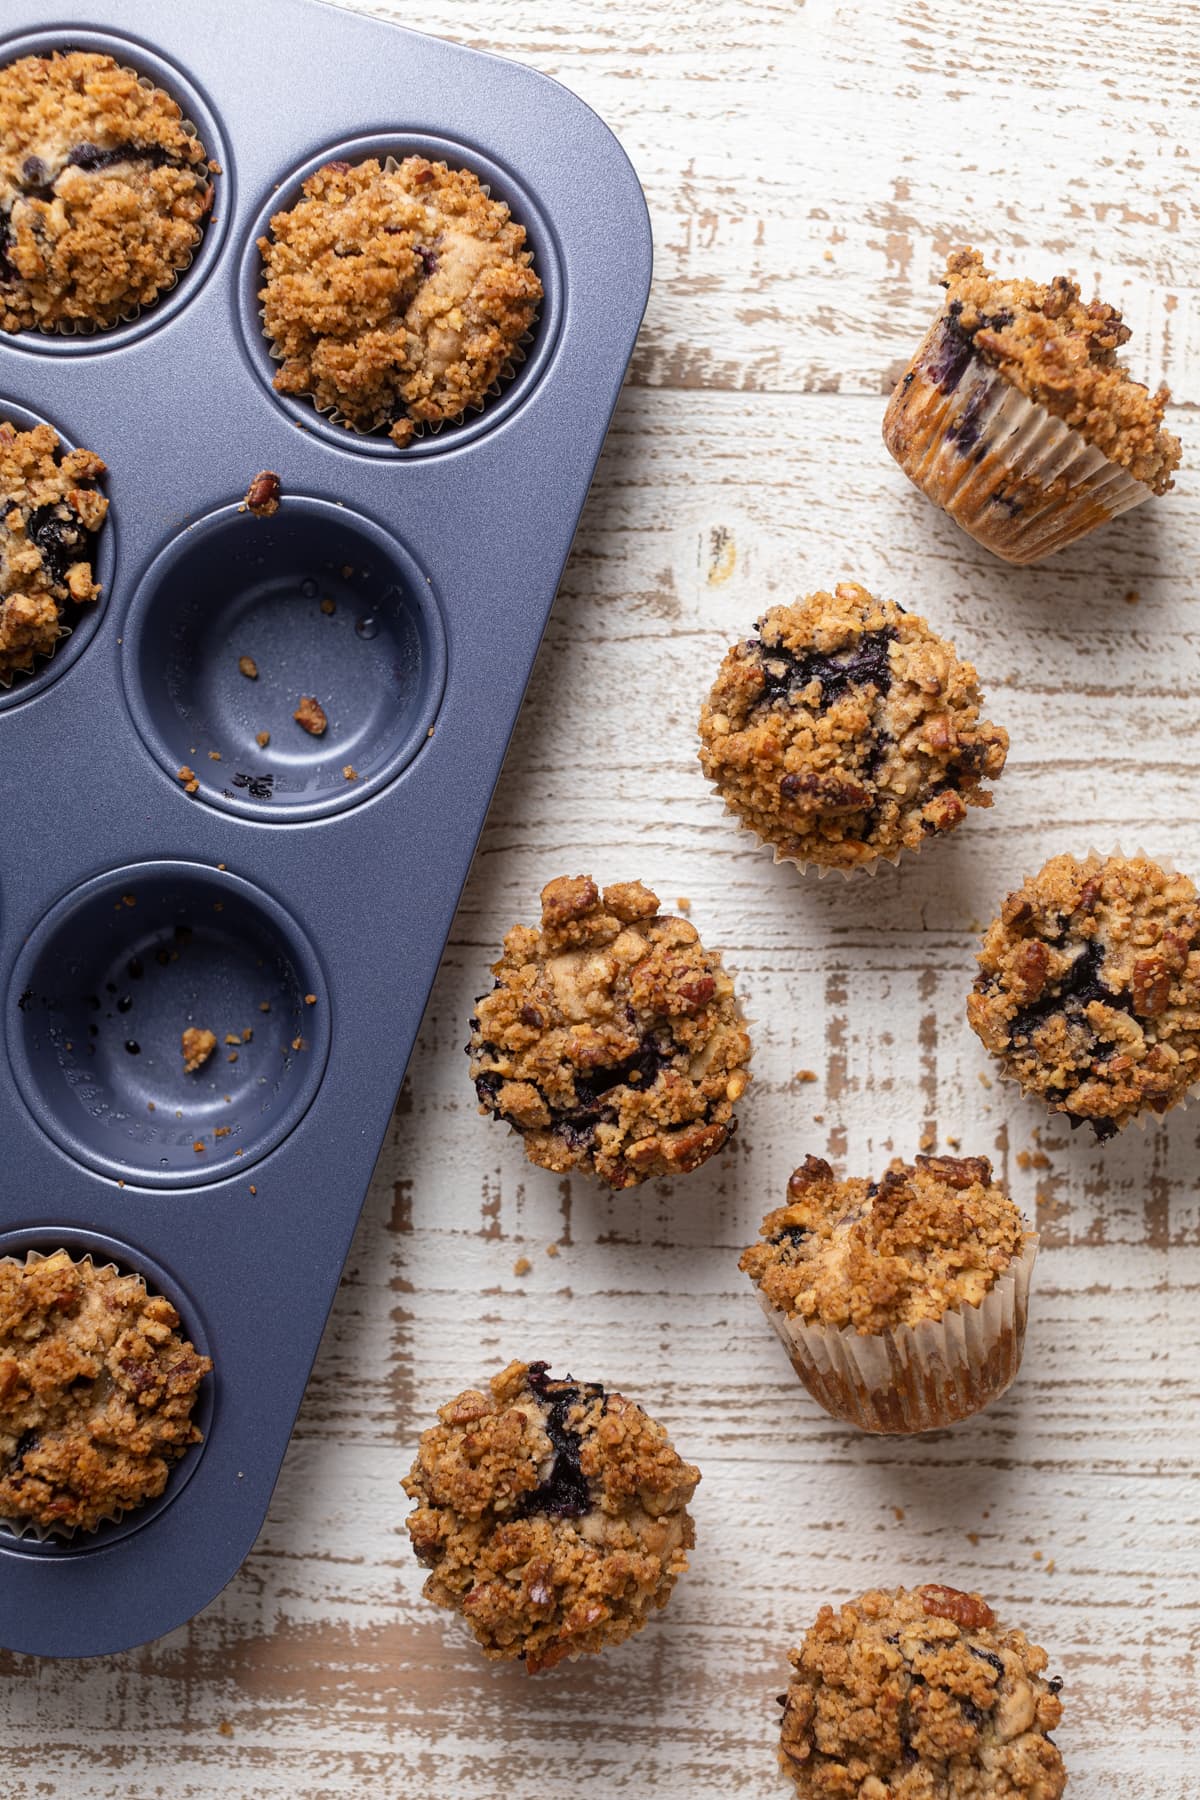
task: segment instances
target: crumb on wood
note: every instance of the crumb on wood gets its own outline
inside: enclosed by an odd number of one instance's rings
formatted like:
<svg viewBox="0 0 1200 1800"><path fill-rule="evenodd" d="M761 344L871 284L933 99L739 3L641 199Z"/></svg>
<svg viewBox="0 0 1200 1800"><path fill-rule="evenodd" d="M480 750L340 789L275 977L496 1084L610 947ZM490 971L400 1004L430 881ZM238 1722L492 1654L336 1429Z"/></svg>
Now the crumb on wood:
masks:
<svg viewBox="0 0 1200 1800"><path fill-rule="evenodd" d="M919 1142L919 1149L923 1152L928 1152L935 1147L937 1140L936 1130L931 1126L926 1126L923 1130Z"/></svg>
<svg viewBox="0 0 1200 1800"><path fill-rule="evenodd" d="M327 728L328 722L325 712L317 699L312 696L302 696L298 707L293 715L294 719L305 731L314 736L323 735Z"/></svg>
<svg viewBox="0 0 1200 1800"><path fill-rule="evenodd" d="M216 1048L217 1041L215 1033L205 1028L188 1027L181 1033L181 1046L185 1073L193 1073L203 1066Z"/></svg>
<svg viewBox="0 0 1200 1800"><path fill-rule="evenodd" d="M532 1268L532 1263L526 1256L522 1255L517 1258L513 1265L513 1274L518 1277L522 1277L528 1274Z"/></svg>
<svg viewBox="0 0 1200 1800"><path fill-rule="evenodd" d="M967 1540L974 1546L978 1546L981 1541L980 1534L974 1531L968 1531L966 1534Z"/></svg>
<svg viewBox="0 0 1200 1800"><path fill-rule="evenodd" d="M1042 1150L1020 1150L1017 1155L1016 1160L1019 1167L1024 1170L1033 1169L1043 1170L1051 1167L1050 1159Z"/></svg>
<svg viewBox="0 0 1200 1800"><path fill-rule="evenodd" d="M794 1079L798 1082L803 1083L815 1083L818 1079L818 1073L814 1070L806 1068L795 1071Z"/></svg>
<svg viewBox="0 0 1200 1800"><path fill-rule="evenodd" d="M1126 604L1135 605L1140 602L1140 592L1135 589L1131 589L1125 592L1124 599Z"/></svg>
<svg viewBox="0 0 1200 1800"><path fill-rule="evenodd" d="M981 1085L988 1089L992 1087L993 1083L989 1076L983 1071L979 1071L977 1077Z"/></svg>
<svg viewBox="0 0 1200 1800"><path fill-rule="evenodd" d="M257 517L270 517L279 511L281 492L280 478L273 470L262 470L252 479L244 498L244 504L251 514Z"/></svg>
<svg viewBox="0 0 1200 1800"><path fill-rule="evenodd" d="M217 1729L218 1733L223 1736L228 1738L233 1736L233 1728L228 1720L223 1719L218 1722Z"/></svg>
<svg viewBox="0 0 1200 1800"><path fill-rule="evenodd" d="M251 680L257 680L259 672L255 660L248 655L241 655L238 659L238 669L243 676Z"/></svg>
<svg viewBox="0 0 1200 1800"><path fill-rule="evenodd" d="M903 1523L906 1517L905 1510L902 1506L894 1505L892 1509L894 1517L897 1523Z"/></svg>
<svg viewBox="0 0 1200 1800"><path fill-rule="evenodd" d="M678 908L681 913L688 913L691 909L692 903L689 897L685 896L678 896L676 903Z"/></svg>
<svg viewBox="0 0 1200 1800"><path fill-rule="evenodd" d="M548 1257L555 1258L559 1255L559 1247L558 1243L553 1241L546 1246L546 1254Z"/></svg>

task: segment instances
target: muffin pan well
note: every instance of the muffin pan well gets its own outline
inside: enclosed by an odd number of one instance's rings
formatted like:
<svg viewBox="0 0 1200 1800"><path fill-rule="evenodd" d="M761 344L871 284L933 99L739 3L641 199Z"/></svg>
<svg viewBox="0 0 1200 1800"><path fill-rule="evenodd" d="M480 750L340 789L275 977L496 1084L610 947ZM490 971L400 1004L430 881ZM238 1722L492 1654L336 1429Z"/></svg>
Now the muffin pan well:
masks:
<svg viewBox="0 0 1200 1800"><path fill-rule="evenodd" d="M50 1655L104 1654L163 1633L207 1604L236 1570L258 1532L629 357L648 291L652 250L645 204L624 152L587 107L552 81L510 63L302 0L199 0L179 10L146 0L97 0L78 29L29 0L5 11L0 60L68 47L104 49L174 94L220 164L214 213L190 267L139 319L90 336L0 338L0 415L25 428L38 418L105 458L110 514L97 546L103 605L41 668L0 693L0 986L6 1052L0 1058L0 1254L88 1246L168 1294L215 1365L200 1418L206 1442L183 1457L154 1506L68 1543L0 1532L0 1646ZM418 152L472 169L525 225L545 296L524 358L481 410L399 449L385 436L359 436L271 389L272 362L257 319L258 234L324 159ZM268 519L241 509L259 470L278 473L282 506ZM203 1068L185 1073L180 1038L189 1024L214 1031L219 1044ZM304 695L319 700L329 725L312 737L292 717Z"/></svg>

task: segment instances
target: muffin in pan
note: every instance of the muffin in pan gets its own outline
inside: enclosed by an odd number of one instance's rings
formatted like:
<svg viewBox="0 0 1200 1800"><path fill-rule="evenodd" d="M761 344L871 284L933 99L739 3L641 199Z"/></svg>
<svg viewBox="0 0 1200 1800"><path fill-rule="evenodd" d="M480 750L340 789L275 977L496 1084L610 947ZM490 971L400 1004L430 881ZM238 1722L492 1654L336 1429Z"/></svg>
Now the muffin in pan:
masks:
<svg viewBox="0 0 1200 1800"><path fill-rule="evenodd" d="M872 1590L837 1610L826 1604L798 1647L789 1653L794 1670L784 1695L779 1760L801 1800L1032 1800L1060 1800L1068 1782L1062 1755L1050 1734L1062 1721L1061 1679L1046 1677L1047 1653L1018 1630L1002 1625L982 1597L937 1583L913 1589Z"/></svg>
<svg viewBox="0 0 1200 1800"><path fill-rule="evenodd" d="M515 926L505 938L492 992L480 998L467 1047L480 1110L506 1122L522 1137L528 1159L559 1174L579 1169L615 1188L692 1171L723 1147L735 1128L734 1106L749 1083L750 1042L731 978L717 953L706 951L690 921L660 913L658 898L639 882L614 883L600 891L590 875L555 879L542 890L541 929Z"/></svg>
<svg viewBox="0 0 1200 1800"><path fill-rule="evenodd" d="M201 1438L191 1418L201 1383L213 1366L182 1334L178 1313L166 1298L149 1293L143 1278L58 1251L45 1257L0 1260L0 1518L18 1529L63 1534L90 1530L161 1495L172 1464Z"/></svg>
<svg viewBox="0 0 1200 1800"><path fill-rule="evenodd" d="M928 838L954 830L972 807L990 807L993 798L983 783L1004 771L1008 733L980 718L983 702L975 670L925 620L849 581L765 613L752 636L729 649L700 715L700 766L742 825L775 849L777 859L851 872L920 848Z"/></svg>
<svg viewBox="0 0 1200 1800"><path fill-rule="evenodd" d="M912 1166L895 1160L879 1181L837 1178L829 1164L811 1155L789 1180L787 1204L765 1216L760 1242L743 1252L739 1265L756 1285L759 1300L807 1390L831 1414L870 1432L913 1433L948 1426L979 1411L1006 1390L1020 1369L1036 1240L1010 1198L995 1184L987 1157L918 1156Z"/></svg>
<svg viewBox="0 0 1200 1800"><path fill-rule="evenodd" d="M978 953L980 971L967 1003L968 1022L1009 1078L1077 1126L1087 1121L1102 1141L1145 1112L1160 1114L1182 1101L1200 1075L1200 898L1192 881L1142 856L1056 856L1006 898Z"/></svg>
<svg viewBox="0 0 1200 1800"><path fill-rule="evenodd" d="M212 205L214 165L171 96L106 55L75 50L43 56L25 56L0 69L0 325L5 331L102 329L132 317L172 285L191 259Z"/></svg>
<svg viewBox="0 0 1200 1800"><path fill-rule="evenodd" d="M91 451L80 449L62 454L59 436L46 423L24 431L0 419L0 686L9 686L15 673L28 671L38 657L49 657L70 625L76 608L94 603L102 592L93 574L93 540L107 516L108 502L94 484L105 472L105 463Z"/></svg>
<svg viewBox="0 0 1200 1800"><path fill-rule="evenodd" d="M418 1504L406 1522L415 1553L431 1571L423 1591L436 1604L461 1613L488 1658L523 1661L529 1673L623 1642L665 1604L694 1542L694 1525L687 1508L701 1475L673 1449L665 1431L631 1401L596 1384L550 1377L546 1363L514 1361L483 1390L467 1390L439 1410L440 1423L425 1432L404 1490Z"/></svg>
<svg viewBox="0 0 1200 1800"><path fill-rule="evenodd" d="M945 304L891 397L884 419L884 442L911 481L979 542L1009 563L1032 564L1071 543L1102 523L1172 486L1181 445L1162 423L1170 392L1163 386L1154 394L1131 377L1117 355L1131 335L1118 310L1101 301L1083 302L1078 284L1061 275L1045 285L1022 279L997 279L974 249L961 249L947 259Z"/></svg>
<svg viewBox="0 0 1200 1800"><path fill-rule="evenodd" d="M273 355L282 364L273 384L281 393L311 397L316 407L362 433L387 428L394 444L407 446L421 428L460 418L468 408L480 408L496 383L513 371L543 296L523 227L513 220L506 204L489 196L473 173L412 155L401 161L330 162L307 179L298 204L275 214L259 244L263 260L262 317Z"/></svg>

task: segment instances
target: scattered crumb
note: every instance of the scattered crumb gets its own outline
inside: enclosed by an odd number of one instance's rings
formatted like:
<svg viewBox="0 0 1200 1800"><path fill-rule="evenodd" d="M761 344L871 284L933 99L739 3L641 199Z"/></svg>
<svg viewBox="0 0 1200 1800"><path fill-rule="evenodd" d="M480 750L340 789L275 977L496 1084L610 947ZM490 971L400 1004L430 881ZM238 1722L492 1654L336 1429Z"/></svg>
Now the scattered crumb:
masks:
<svg viewBox="0 0 1200 1800"><path fill-rule="evenodd" d="M903 1523L905 1519L905 1508L893 1505L892 1509L896 1523Z"/></svg>
<svg viewBox="0 0 1200 1800"><path fill-rule="evenodd" d="M969 1531L966 1534L967 1540L974 1546L978 1546L981 1540L979 1532Z"/></svg>
<svg viewBox="0 0 1200 1800"><path fill-rule="evenodd" d="M251 680L257 680L259 672L255 660L247 654L238 657L238 669L243 676Z"/></svg>
<svg viewBox="0 0 1200 1800"><path fill-rule="evenodd" d="M1017 1153L1016 1161L1019 1167L1024 1170L1031 1169L1045 1169L1051 1167L1050 1159L1042 1150L1029 1151L1023 1150Z"/></svg>
<svg viewBox="0 0 1200 1800"><path fill-rule="evenodd" d="M320 603L320 611L327 616L332 616L336 611L336 607L335 603L332 599L327 597L322 599Z"/></svg>
<svg viewBox="0 0 1200 1800"><path fill-rule="evenodd" d="M214 1137L220 1139L230 1135L232 1131L232 1127L218 1127L214 1129Z"/></svg>
<svg viewBox="0 0 1200 1800"><path fill-rule="evenodd" d="M251 1184L249 1188L250 1195L257 1195L257 1188L255 1185Z"/></svg>
<svg viewBox="0 0 1200 1800"><path fill-rule="evenodd" d="M513 1266L513 1272L514 1276L522 1277L528 1274L532 1268L532 1264L528 1258L523 1255L518 1257Z"/></svg>
<svg viewBox="0 0 1200 1800"><path fill-rule="evenodd" d="M189 1027L181 1033L181 1045L185 1072L190 1073L197 1071L208 1059L216 1048L217 1040L213 1032L205 1028ZM152 1102L149 1110L154 1110Z"/></svg>
<svg viewBox="0 0 1200 1800"><path fill-rule="evenodd" d="M328 722L325 712L314 696L302 696L298 707L293 716L296 722L311 735L320 736L326 731Z"/></svg>
<svg viewBox="0 0 1200 1800"><path fill-rule="evenodd" d="M218 871L226 871L227 865L223 862L216 864Z"/></svg>
<svg viewBox="0 0 1200 1800"><path fill-rule="evenodd" d="M928 1126L923 1129L919 1142L919 1149L923 1152L928 1152L935 1147L937 1140L936 1130L932 1126Z"/></svg>
<svg viewBox="0 0 1200 1800"><path fill-rule="evenodd" d="M307 1047L305 1040L301 1036L297 1036L292 1040L291 1047L294 1051L299 1051Z"/></svg>
<svg viewBox="0 0 1200 1800"><path fill-rule="evenodd" d="M268 1001L259 1002L259 1010L263 1013L269 1013L271 1009L270 1002Z"/></svg>
<svg viewBox="0 0 1200 1800"><path fill-rule="evenodd" d="M1032 1559L1036 1562L1041 1562L1043 1559L1043 1553L1040 1549L1032 1551Z"/></svg>
<svg viewBox="0 0 1200 1800"><path fill-rule="evenodd" d="M122 901L125 906L131 908L136 906L137 902L136 896L131 894L126 894L122 896Z"/></svg>
<svg viewBox="0 0 1200 1800"><path fill-rule="evenodd" d="M240 1036L237 1034L226 1033L223 1040L226 1045L238 1045L241 1041Z"/></svg>
<svg viewBox="0 0 1200 1800"><path fill-rule="evenodd" d="M222 760L222 756L220 752L210 750L208 753L208 759L218 763Z"/></svg>
<svg viewBox="0 0 1200 1800"><path fill-rule="evenodd" d="M680 912L685 913L690 912L692 903L689 897L683 896L678 896L676 903Z"/></svg>
<svg viewBox="0 0 1200 1800"><path fill-rule="evenodd" d="M989 1090L993 1084L989 1076L984 1071L979 1071L977 1078L982 1085Z"/></svg>
<svg viewBox="0 0 1200 1800"><path fill-rule="evenodd" d="M835 259L832 250L826 248L823 253L823 260L827 262L831 262Z"/></svg>
<svg viewBox="0 0 1200 1800"><path fill-rule="evenodd" d="M232 1064L238 1061L238 1050L231 1050L227 1056L227 1062Z"/></svg>
<svg viewBox="0 0 1200 1800"><path fill-rule="evenodd" d="M305 1004L309 1006L315 1005L318 997L313 993L309 993L305 995Z"/></svg>
<svg viewBox="0 0 1200 1800"><path fill-rule="evenodd" d="M550 1242L546 1248L546 1255L549 1257L557 1257L559 1254L559 1245L555 1242Z"/></svg>
<svg viewBox="0 0 1200 1800"><path fill-rule="evenodd" d="M249 1027L242 1029L241 1036L241 1043L247 1043L253 1040L253 1029Z"/></svg>
<svg viewBox="0 0 1200 1800"><path fill-rule="evenodd" d="M1134 588L1125 593L1124 598L1126 604L1135 605L1140 602L1140 592Z"/></svg>
<svg viewBox="0 0 1200 1800"><path fill-rule="evenodd" d="M152 1112L156 1111L156 1104L152 1101L147 1103L148 1111Z"/></svg>
<svg viewBox="0 0 1200 1800"><path fill-rule="evenodd" d="M348 764L343 767L342 773L344 778L348 781L354 781L358 779L358 774L353 765Z"/></svg>
<svg viewBox="0 0 1200 1800"><path fill-rule="evenodd" d="M354 573L354 569L353 565L343 565L341 572L344 579L350 579Z"/></svg>
<svg viewBox="0 0 1200 1800"><path fill-rule="evenodd" d="M805 1068L795 1072L794 1080L803 1083L812 1083L818 1081L818 1076L817 1072L811 1069Z"/></svg>
<svg viewBox="0 0 1200 1800"><path fill-rule="evenodd" d="M194 1141L192 1147L195 1154L202 1154L205 1150L205 1144L200 1140Z"/></svg>
<svg viewBox="0 0 1200 1800"><path fill-rule="evenodd" d="M961 1147L961 1140L956 1137L948 1136L946 1140L948 1146L952 1149L956 1150Z"/></svg>
<svg viewBox="0 0 1200 1800"><path fill-rule="evenodd" d="M279 511L281 489L280 478L274 471L262 470L254 477L245 495L244 502L246 508L256 517L270 517Z"/></svg>
<svg viewBox="0 0 1200 1800"><path fill-rule="evenodd" d="M265 747L270 744L271 736L269 731L263 730L256 734L256 742L259 747Z"/></svg>
<svg viewBox="0 0 1200 1800"><path fill-rule="evenodd" d="M814 1124L823 1124L825 1121L825 1115L822 1113L814 1113L812 1116Z"/></svg>
<svg viewBox="0 0 1200 1800"><path fill-rule="evenodd" d="M177 772L177 779L184 785L186 793L193 794L198 791L199 784L198 780L190 766L182 765Z"/></svg>
<svg viewBox="0 0 1200 1800"><path fill-rule="evenodd" d="M1050 1558L1045 1565L1045 1572L1052 1575L1055 1571L1055 1558Z"/></svg>
<svg viewBox="0 0 1200 1800"><path fill-rule="evenodd" d="M222 1719L217 1726L217 1730L220 1735L227 1737L233 1737L233 1728L229 1721Z"/></svg>

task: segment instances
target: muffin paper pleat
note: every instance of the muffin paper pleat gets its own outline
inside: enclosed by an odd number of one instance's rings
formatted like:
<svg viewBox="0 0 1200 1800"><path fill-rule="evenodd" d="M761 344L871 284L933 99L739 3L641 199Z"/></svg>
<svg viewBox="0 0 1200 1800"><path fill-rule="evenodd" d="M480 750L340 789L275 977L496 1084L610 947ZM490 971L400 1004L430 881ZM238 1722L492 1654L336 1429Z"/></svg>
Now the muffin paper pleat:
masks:
<svg viewBox="0 0 1200 1800"><path fill-rule="evenodd" d="M852 1326L838 1328L804 1321L781 1312L757 1289L760 1304L783 1343L796 1372L809 1393L832 1415L871 1433L913 1434L947 1427L978 1412L1007 1389L1019 1371L1023 1350L1031 1278L1039 1244L1037 1233L1026 1232L1021 1256L1000 1276L979 1305L954 1308L942 1317L863 1336Z"/></svg>
<svg viewBox="0 0 1200 1800"><path fill-rule="evenodd" d="M885 445L912 482L977 541L1003 559L1018 566L1040 561L1112 518L1151 497L1153 491L1039 403L1030 399L980 356L972 354L958 378L947 388L928 377L945 321L936 322L888 404L883 431Z"/></svg>

